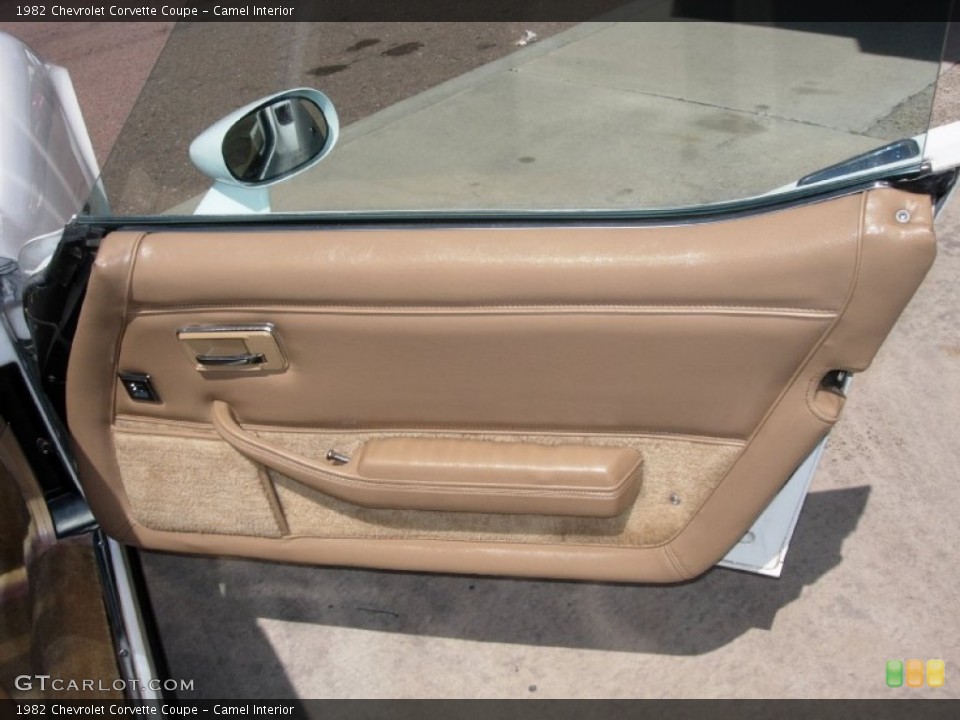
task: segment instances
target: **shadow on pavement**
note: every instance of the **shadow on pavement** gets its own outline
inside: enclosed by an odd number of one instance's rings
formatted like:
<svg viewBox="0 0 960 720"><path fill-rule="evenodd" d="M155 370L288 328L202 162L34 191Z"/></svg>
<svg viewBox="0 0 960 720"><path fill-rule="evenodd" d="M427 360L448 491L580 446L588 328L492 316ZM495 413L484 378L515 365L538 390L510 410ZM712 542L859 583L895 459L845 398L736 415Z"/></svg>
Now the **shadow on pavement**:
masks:
<svg viewBox="0 0 960 720"><path fill-rule="evenodd" d="M697 580L680 586L638 586L430 575L282 565L240 560L189 558L144 552L143 560L173 676L195 678L197 695L221 697L288 697L295 695L276 652L257 624L258 617L300 623L476 641L675 655L702 655L730 643L751 629L770 629L778 611L799 597L802 591L840 563L843 540L853 532L865 508L870 490L869 486L813 493L808 497L782 578L777 580L716 568ZM310 649L299 647L296 657L304 657Z"/></svg>
<svg viewBox="0 0 960 720"><path fill-rule="evenodd" d="M933 61L940 59L945 36L950 19L958 16L948 0L937 0L923 7L907 8L899 7L894 10L894 17L916 17L914 22L898 22L896 32L891 32L884 20L894 19L886 16L892 9L879 4L856 13L858 21L845 21L852 15L848 7L830 0L808 0L789 2L781 0L756 0L747 4L736 0L674 0L670 16L677 19L692 19L720 22L763 23L787 30L846 36L856 41L862 52Z"/></svg>

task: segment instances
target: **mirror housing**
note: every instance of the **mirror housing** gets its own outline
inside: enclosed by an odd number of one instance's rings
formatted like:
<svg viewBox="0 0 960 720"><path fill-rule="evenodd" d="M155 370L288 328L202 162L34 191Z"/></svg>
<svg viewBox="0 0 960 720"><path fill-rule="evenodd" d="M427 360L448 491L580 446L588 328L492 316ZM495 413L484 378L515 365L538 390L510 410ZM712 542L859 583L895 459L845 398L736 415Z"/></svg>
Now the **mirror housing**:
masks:
<svg viewBox="0 0 960 720"><path fill-rule="evenodd" d="M286 180L314 166L332 150L339 136L339 120L333 104L321 91L308 88L298 88L275 94L249 104L229 114L206 129L191 144L189 150L191 161L202 172L215 181L215 188L265 188Z"/></svg>

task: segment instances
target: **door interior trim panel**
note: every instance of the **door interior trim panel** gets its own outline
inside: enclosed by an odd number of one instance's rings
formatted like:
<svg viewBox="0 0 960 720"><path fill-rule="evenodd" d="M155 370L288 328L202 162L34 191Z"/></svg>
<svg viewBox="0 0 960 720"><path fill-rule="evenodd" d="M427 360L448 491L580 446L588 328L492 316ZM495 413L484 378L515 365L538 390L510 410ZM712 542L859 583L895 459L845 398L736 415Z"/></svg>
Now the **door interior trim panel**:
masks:
<svg viewBox="0 0 960 720"><path fill-rule="evenodd" d="M282 373L219 373L215 379L197 371L194 363L186 362L176 334L185 317L179 312L132 316L127 320L118 364L123 370L149 373L164 404L149 407L119 391L116 404L118 413L210 423L210 390L246 423L311 427L401 427L431 429L483 429L611 431L629 430L746 439L796 370L801 359L834 322L836 314L803 315L611 313L602 308L586 313L516 311L492 314L465 310L457 314L405 313L328 314L208 308L204 317L226 326L256 317L269 317L289 357L289 369Z"/></svg>
<svg viewBox="0 0 960 720"><path fill-rule="evenodd" d="M936 252L930 198L881 187L854 195L748 218L668 227L483 229L114 232L101 242L71 353L67 387L68 417L87 498L104 529L119 540L155 549L397 569L667 583L697 576L726 554L839 416L844 399L820 384L829 371L864 371L928 269ZM236 450L218 431L215 408L227 408L235 430L288 456L311 458L326 475L351 474L363 447L456 448L462 474L495 485L504 477L494 454L466 450L514 443L537 455L571 445L636 458L643 471L625 504L598 508L531 497L524 506L445 506L429 500L406 506L372 490L374 498L334 497L292 470ZM176 331L188 325L252 326L270 323L287 362L280 371L205 372L183 352ZM149 374L161 403L139 403L118 381L119 372ZM429 460L399 462L414 483L431 476ZM384 466L397 473L392 450Z"/></svg>

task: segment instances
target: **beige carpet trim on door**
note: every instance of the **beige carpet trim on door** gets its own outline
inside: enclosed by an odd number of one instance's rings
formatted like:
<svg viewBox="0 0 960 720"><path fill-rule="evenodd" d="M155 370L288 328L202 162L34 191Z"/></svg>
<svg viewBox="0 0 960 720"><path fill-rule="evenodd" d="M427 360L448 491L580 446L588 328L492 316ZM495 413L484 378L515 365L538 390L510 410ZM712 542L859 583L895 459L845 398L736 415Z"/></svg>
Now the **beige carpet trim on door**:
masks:
<svg viewBox="0 0 960 720"><path fill-rule="evenodd" d="M636 448L644 457L644 476L639 494L633 506L614 519L373 509L342 502L273 471L266 471L276 490L278 509L261 483L263 471L205 428L187 426L178 438L174 423L157 423L157 433L150 432L153 423L118 419L114 434L122 479L138 522L156 529L272 537L287 535L332 538L399 539L434 539L459 541L579 544L637 547L660 545L676 535L689 521L723 477L745 446L740 441L646 436L481 433L304 431L254 431L257 436L277 447L308 457L323 458L331 448L350 456L368 439L390 437L468 438L478 440L553 444L570 443Z"/></svg>
<svg viewBox="0 0 960 720"><path fill-rule="evenodd" d="M280 537L282 533L259 474L259 468L220 440L132 433L114 427L114 440L121 476L135 520L144 526L158 530L267 537Z"/></svg>
<svg viewBox="0 0 960 720"><path fill-rule="evenodd" d="M555 444L565 443L635 447L644 457L643 481L636 501L627 511L614 518L596 518L368 509L340 501L271 471L290 529L293 535L339 538L428 539L486 542L585 544L638 547L662 544L682 529L723 477L743 448L741 444L611 436L476 434L469 434L470 439ZM323 457L331 447L350 455L371 435L280 433L258 431L257 435L278 446L308 457ZM424 433L376 434L380 437L429 436ZM430 437L465 437L432 433Z"/></svg>

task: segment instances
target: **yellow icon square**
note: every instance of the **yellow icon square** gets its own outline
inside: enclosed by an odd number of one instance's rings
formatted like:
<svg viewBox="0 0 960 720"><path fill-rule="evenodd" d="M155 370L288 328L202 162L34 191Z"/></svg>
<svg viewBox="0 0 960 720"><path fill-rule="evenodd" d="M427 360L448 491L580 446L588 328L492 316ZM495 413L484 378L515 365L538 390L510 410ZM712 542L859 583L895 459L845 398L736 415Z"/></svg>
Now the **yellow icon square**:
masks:
<svg viewBox="0 0 960 720"><path fill-rule="evenodd" d="M906 686L917 688L923 686L924 676L924 662L918 659L910 659L906 661Z"/></svg>
<svg viewBox="0 0 960 720"><path fill-rule="evenodd" d="M943 687L945 682L945 664L943 660L937 659L932 659L927 661L926 668L927 683L929 687Z"/></svg>

